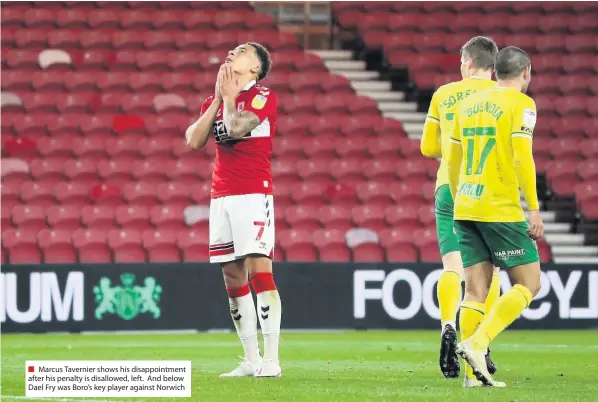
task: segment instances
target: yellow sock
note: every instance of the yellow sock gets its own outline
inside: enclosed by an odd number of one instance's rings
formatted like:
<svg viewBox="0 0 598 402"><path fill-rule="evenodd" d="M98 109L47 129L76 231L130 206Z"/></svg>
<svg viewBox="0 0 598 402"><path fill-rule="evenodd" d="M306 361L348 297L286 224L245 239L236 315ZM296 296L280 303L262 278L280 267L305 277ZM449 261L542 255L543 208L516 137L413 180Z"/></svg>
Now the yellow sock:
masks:
<svg viewBox="0 0 598 402"><path fill-rule="evenodd" d="M494 304L500 296L500 277L497 272L493 276L491 284L485 303L485 309L487 315L492 308Z"/></svg>
<svg viewBox="0 0 598 402"><path fill-rule="evenodd" d="M529 289L521 285L515 285L509 291L499 298L492 309L479 326L472 338L472 343L474 347L484 349L503 331L528 307L533 297Z"/></svg>
<svg viewBox="0 0 598 402"><path fill-rule="evenodd" d="M483 303L465 301L461 303L459 324L461 335L461 341L466 340L474 334L484 317L485 311L484 312L485 306ZM470 378L475 378L470 365L465 362L465 374Z"/></svg>
<svg viewBox="0 0 598 402"><path fill-rule="evenodd" d="M439 278L437 289L437 294L439 302L440 315L442 326L446 323L451 323L455 326L457 312L459 308L459 304L461 300L461 279L460 275L453 271L444 271Z"/></svg>

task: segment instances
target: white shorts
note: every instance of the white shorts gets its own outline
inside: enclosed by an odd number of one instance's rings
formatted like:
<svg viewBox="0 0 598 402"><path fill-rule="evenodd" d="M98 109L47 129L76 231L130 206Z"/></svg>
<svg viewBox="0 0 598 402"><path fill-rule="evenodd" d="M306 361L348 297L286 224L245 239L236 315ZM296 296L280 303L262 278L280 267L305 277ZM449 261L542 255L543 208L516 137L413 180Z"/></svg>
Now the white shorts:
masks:
<svg viewBox="0 0 598 402"><path fill-rule="evenodd" d="M260 194L249 194L228 196L212 199L210 204L209 235L210 244L209 253L211 263L221 263L233 261L251 254L259 254L272 258L275 241L275 231L273 199L272 195Z"/></svg>

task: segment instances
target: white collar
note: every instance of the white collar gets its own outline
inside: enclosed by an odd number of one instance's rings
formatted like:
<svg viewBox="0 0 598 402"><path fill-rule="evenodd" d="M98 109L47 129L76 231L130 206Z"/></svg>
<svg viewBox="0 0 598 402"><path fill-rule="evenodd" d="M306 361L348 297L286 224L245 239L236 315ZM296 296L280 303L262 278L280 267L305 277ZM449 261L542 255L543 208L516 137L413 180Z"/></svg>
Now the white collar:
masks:
<svg viewBox="0 0 598 402"><path fill-rule="evenodd" d="M251 80L251 82L250 80L242 90L243 91L249 90L249 89L255 85L256 85L256 80Z"/></svg>

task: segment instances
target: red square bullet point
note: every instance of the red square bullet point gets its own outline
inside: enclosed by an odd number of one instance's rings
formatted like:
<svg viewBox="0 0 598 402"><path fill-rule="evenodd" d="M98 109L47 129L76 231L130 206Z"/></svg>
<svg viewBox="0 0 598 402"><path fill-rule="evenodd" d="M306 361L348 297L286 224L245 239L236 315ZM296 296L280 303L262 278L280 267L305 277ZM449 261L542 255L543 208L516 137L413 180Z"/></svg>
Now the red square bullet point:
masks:
<svg viewBox="0 0 598 402"><path fill-rule="evenodd" d="M34 372L34 366L28 366L28 372Z"/></svg>

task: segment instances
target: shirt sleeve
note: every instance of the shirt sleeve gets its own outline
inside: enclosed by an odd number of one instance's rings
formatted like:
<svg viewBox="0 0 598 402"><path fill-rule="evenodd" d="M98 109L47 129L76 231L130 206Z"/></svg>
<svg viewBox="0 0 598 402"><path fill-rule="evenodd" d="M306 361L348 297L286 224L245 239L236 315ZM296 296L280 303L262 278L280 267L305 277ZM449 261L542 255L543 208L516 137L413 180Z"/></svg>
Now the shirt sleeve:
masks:
<svg viewBox="0 0 598 402"><path fill-rule="evenodd" d="M200 117L205 113L210 106L214 98L213 94L212 96L208 97L202 104L200 112Z"/></svg>
<svg viewBox="0 0 598 402"><path fill-rule="evenodd" d="M441 157L441 133L438 109L438 103L436 93L432 96L432 99L425 122L421 140L420 143L420 149L422 154L427 157L434 157L436 158Z"/></svg>
<svg viewBox="0 0 598 402"><path fill-rule="evenodd" d="M434 122L439 123L440 123L440 119L438 103L438 99L437 92L435 92L432 97L432 98L426 118L426 120L436 121Z"/></svg>
<svg viewBox="0 0 598 402"><path fill-rule="evenodd" d="M260 122L262 122L269 117L276 114L277 106L277 100L275 94L269 89L260 89L251 99L244 107L243 111L248 111L253 113L259 118Z"/></svg>
<svg viewBox="0 0 598 402"><path fill-rule="evenodd" d="M537 114L535 102L530 98L526 96L521 102L519 102L514 106L512 119L511 137L516 138L518 137L532 139L537 118Z"/></svg>
<svg viewBox="0 0 598 402"><path fill-rule="evenodd" d="M535 103L531 98L527 97L523 101L516 104L513 111L513 125L511 131L512 145L514 157L514 166L521 190L530 210L535 210L539 209L539 204L537 196L536 181L536 172L532 149L533 130L535 126L537 117Z"/></svg>

